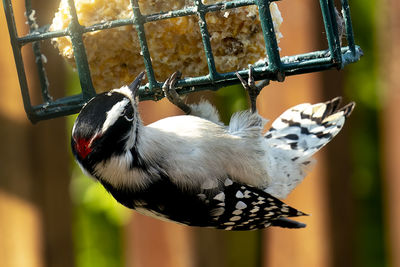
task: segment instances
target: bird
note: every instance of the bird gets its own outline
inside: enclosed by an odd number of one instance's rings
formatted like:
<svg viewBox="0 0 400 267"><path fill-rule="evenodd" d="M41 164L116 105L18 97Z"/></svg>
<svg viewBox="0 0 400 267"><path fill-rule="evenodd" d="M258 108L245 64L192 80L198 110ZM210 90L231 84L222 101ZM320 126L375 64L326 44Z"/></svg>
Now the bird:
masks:
<svg viewBox="0 0 400 267"><path fill-rule="evenodd" d="M71 148L76 161L85 173L100 183L121 204L140 213L166 221L172 221L183 225L238 231L262 229L271 226L287 228L305 228L305 224L291 218L308 215L284 203L283 199L303 180L314 161L311 156L329 142L341 129L355 106L352 102L340 108L341 97L337 97L327 102L315 104L301 104L288 109L273 122L269 130L264 133L265 119L258 114L255 100L262 89L255 84L250 67L248 82L236 74L250 97L251 109L234 113L228 125L223 124L215 107L205 100L192 104L186 104L176 91L176 84L181 74L175 71L164 83L162 89L167 99L183 110L185 115L168 117L147 125L143 125L138 108L138 90L145 74L141 72L131 84L99 94L88 101L82 108L73 125L71 139Z"/></svg>

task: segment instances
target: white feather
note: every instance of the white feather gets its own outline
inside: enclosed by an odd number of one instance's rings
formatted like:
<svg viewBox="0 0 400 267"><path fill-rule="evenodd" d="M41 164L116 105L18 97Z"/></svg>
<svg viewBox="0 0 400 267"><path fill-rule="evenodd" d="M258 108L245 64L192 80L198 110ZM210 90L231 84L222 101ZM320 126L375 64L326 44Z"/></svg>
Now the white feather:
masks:
<svg viewBox="0 0 400 267"><path fill-rule="evenodd" d="M177 185L187 189L194 188L210 189L227 183L228 179L260 188L278 198L284 198L302 181L313 164L311 156L331 139L318 136L312 133L329 133L333 136L339 132L344 122L343 112L338 112L329 116L322 121L317 119L324 115L326 108L325 104L312 105L308 104L302 104L292 108L285 112L272 124L272 128L264 138L263 129L266 121L257 114L246 111L234 114L228 126L221 125L216 110L207 101L195 106L196 114L203 114L206 118L188 115L171 117L160 120L147 126L143 126L138 115L134 120L139 128L133 127L126 146L127 153L122 156L113 158L96 166L96 173L116 187L146 187L149 182L159 178L160 174L166 175ZM144 171L130 167L132 156L129 150L134 146L148 168ZM307 128L308 134L302 131Z"/></svg>
<svg viewBox="0 0 400 267"><path fill-rule="evenodd" d="M112 125L117 121L117 119L121 117L122 113L126 106L130 101L130 100L125 98L121 101L117 102L106 114L106 119L103 125L101 132L103 133Z"/></svg>
<svg viewBox="0 0 400 267"><path fill-rule="evenodd" d="M200 117L211 121L218 124L223 125L223 124L220 120L218 111L216 109L212 104L205 100L203 100L196 104L191 104L189 105L191 109L191 115Z"/></svg>
<svg viewBox="0 0 400 267"><path fill-rule="evenodd" d="M209 184L210 179L223 183L228 175L234 180L259 187L268 183L268 178L264 153L253 153L265 145L265 141L260 132L258 138L243 137L230 134L225 127L198 117L185 115L166 118L149 125L140 127L138 131L137 150L148 166L158 166L177 184L186 188L196 188ZM130 162L129 153L125 155L96 165L96 173L103 175L113 185L119 187L123 185L134 186L144 186L153 179L154 172L150 175L130 168L127 162Z"/></svg>

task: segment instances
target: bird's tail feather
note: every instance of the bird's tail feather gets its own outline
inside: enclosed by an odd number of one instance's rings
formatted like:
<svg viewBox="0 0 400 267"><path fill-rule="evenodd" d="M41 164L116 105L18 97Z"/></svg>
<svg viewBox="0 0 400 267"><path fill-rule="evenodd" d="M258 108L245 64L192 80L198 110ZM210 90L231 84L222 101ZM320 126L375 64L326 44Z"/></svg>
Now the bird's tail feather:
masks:
<svg viewBox="0 0 400 267"><path fill-rule="evenodd" d="M272 126L266 134L265 137L270 140L270 144L275 147L280 147L284 149L301 151L303 156L310 157L330 141L342 128L346 119L351 113L355 105L353 102L339 109L341 100L340 96L329 101L312 105L307 103L298 105L287 110L273 122Z"/></svg>
<svg viewBox="0 0 400 267"><path fill-rule="evenodd" d="M272 123L272 127L267 132L265 136L270 152L270 177L274 177L272 183L269 187L268 193L281 198L285 197L296 185L302 181L312 161L311 156L328 143L342 128L346 119L351 113L355 105L353 101L340 109L341 98L337 97L324 103L313 104L301 104L291 108L286 111ZM283 193L279 193L280 189Z"/></svg>

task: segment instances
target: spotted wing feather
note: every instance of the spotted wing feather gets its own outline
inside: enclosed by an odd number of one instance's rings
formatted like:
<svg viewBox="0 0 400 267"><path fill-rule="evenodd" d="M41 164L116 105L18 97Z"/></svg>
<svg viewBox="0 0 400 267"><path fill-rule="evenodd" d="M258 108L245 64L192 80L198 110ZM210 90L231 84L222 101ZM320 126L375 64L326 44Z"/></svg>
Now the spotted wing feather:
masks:
<svg viewBox="0 0 400 267"><path fill-rule="evenodd" d="M249 230L260 229L272 226L278 226L288 228L302 228L306 225L287 219L287 217L305 216L306 214L291 207L269 194L257 188L250 186L233 182L229 178L224 183L223 191L214 193L214 197L211 196L209 205L213 207L210 214L213 222L213 227L226 230ZM222 196L224 196L225 200L221 200Z"/></svg>
<svg viewBox="0 0 400 267"><path fill-rule="evenodd" d="M257 188L237 183L228 178L216 188L206 189L202 189L197 192L183 190L172 183L168 177L164 177L156 181L145 189L140 191L131 191L124 189L115 188L106 182L102 182L106 189L122 204L139 212L159 219L172 221L192 226L208 227L227 230L252 230L265 228L271 226L277 226L291 228L302 228L306 225L290 220L282 220L283 218L301 216L305 214L287 205L278 199L263 191Z"/></svg>

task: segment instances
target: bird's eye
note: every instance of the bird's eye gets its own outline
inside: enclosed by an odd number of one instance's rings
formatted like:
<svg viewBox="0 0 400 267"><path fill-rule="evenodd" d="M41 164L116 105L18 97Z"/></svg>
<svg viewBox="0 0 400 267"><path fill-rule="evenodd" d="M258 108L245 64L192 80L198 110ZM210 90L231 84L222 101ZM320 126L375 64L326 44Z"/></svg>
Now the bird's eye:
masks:
<svg viewBox="0 0 400 267"><path fill-rule="evenodd" d="M127 121L132 122L134 120L134 116L132 107L130 106L129 106L125 109L124 110L122 114L121 114L125 119Z"/></svg>
<svg viewBox="0 0 400 267"><path fill-rule="evenodd" d="M124 117L127 121L132 122L134 118L132 117L133 118L129 118L129 117L125 115Z"/></svg>
<svg viewBox="0 0 400 267"><path fill-rule="evenodd" d="M126 120L130 122L133 121L134 117L133 119L133 114L126 109L125 109L122 114L122 115L125 119Z"/></svg>

